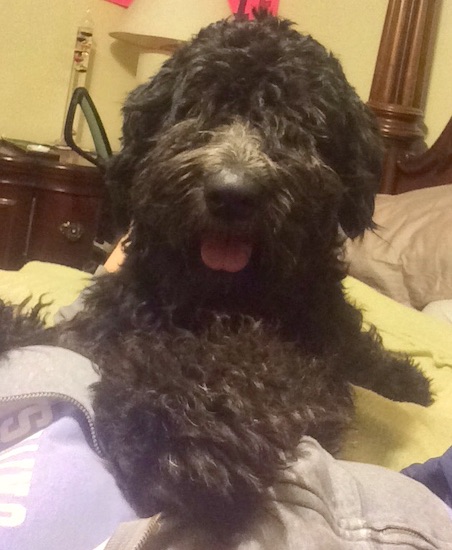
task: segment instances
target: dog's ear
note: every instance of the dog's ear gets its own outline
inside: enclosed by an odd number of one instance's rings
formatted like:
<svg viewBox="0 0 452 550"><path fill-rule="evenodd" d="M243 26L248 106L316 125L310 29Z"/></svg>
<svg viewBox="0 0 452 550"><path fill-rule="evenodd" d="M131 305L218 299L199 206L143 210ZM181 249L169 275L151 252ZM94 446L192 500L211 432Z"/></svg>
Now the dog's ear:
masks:
<svg viewBox="0 0 452 550"><path fill-rule="evenodd" d="M114 219L118 230L124 232L128 229L131 219L129 192L136 172L139 168L139 163L152 147L159 132L168 120L168 113L171 107L174 88L174 74L166 63L153 79L139 86L129 94L123 108L123 119L121 148L120 152L113 156L107 164L106 181L111 199Z"/></svg>
<svg viewBox="0 0 452 550"><path fill-rule="evenodd" d="M301 128L307 128L316 139L316 145L323 162L335 172L341 181L343 194L338 213L339 223L347 236L354 238L360 235L368 228L373 228L374 197L378 190L382 173L383 145L376 118L371 111L362 101L354 89L347 80L339 60L311 37L305 35L299 42L294 62L299 68L299 110L302 114ZM306 78L313 91L306 100ZM310 111L306 117L306 102Z"/></svg>
<svg viewBox="0 0 452 550"><path fill-rule="evenodd" d="M334 159L334 168L341 180L344 187L344 193L339 212L339 223L348 237L354 238L362 234L366 229L375 227L372 221L375 195L379 188L382 171L383 149L382 142L375 117L356 95L354 91L348 96L349 102L341 116L341 123L331 153Z"/></svg>
<svg viewBox="0 0 452 550"><path fill-rule="evenodd" d="M349 237L354 238L362 234L366 229L375 227L372 221L375 195L378 191L382 174L383 146L376 119L369 109L356 98L347 116L347 134L344 135L347 161L344 167L344 172L340 175L345 188L345 192L339 214L339 221L344 231Z"/></svg>
<svg viewBox="0 0 452 550"><path fill-rule="evenodd" d="M108 162L106 168L106 183L109 195L114 225L114 231L120 234L125 234L130 226L131 220L130 204L129 193L133 177L134 164L137 159L135 155L127 150L123 147L121 152L111 157Z"/></svg>

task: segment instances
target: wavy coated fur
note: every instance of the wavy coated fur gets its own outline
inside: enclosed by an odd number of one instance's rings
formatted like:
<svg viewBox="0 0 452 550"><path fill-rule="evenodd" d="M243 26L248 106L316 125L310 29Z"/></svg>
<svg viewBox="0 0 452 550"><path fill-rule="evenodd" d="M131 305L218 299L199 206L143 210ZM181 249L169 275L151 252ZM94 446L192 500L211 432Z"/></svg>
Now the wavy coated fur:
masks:
<svg viewBox="0 0 452 550"><path fill-rule="evenodd" d="M390 398L430 404L429 383L407 358L385 352L374 329L362 332L362 314L345 300L341 282L345 271L340 258L343 231L354 238L372 225L373 200L380 174L381 146L374 119L345 79L338 61L311 37L298 34L289 22L260 13L255 21L224 20L207 27L163 65L157 75L130 95L124 107L124 133L122 149L113 159L107 173L121 224L131 227L122 270L100 279L92 288L83 313L57 330L57 342L94 358L102 377L95 389L96 426L103 446L121 490L142 516L161 510L198 524L224 541L246 532L255 514L264 511L267 491L281 469L292 460L301 435L310 434L332 453L339 449L341 436L353 415L351 383L362 385Z"/></svg>

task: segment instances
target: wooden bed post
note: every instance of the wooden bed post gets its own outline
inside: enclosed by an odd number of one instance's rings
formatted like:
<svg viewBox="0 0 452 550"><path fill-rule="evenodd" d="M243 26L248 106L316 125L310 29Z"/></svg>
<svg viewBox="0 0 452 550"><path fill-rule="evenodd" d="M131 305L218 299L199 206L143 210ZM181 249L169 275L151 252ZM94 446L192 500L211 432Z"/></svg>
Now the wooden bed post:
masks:
<svg viewBox="0 0 452 550"><path fill-rule="evenodd" d="M389 0L387 11L368 104L376 113L382 133L386 143L386 154L381 189L381 193L397 193L395 182L398 162L411 153L416 154L427 149L424 141L425 129L423 120L425 100L433 42L435 36L436 16L438 0Z"/></svg>

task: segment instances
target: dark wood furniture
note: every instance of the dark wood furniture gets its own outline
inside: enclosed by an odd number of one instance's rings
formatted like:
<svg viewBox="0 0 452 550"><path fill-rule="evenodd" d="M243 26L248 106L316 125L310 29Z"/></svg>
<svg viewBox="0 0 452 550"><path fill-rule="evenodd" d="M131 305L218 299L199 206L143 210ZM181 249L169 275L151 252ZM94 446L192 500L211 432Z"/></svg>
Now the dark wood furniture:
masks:
<svg viewBox="0 0 452 550"><path fill-rule="evenodd" d="M63 163L58 158L35 155L23 152L4 142L0 142L0 269L19 269L26 261L35 260L54 262L81 269L86 268L93 255L93 243L98 231L105 194L105 188L100 171L96 167L82 163L81 159L72 159L72 163Z"/></svg>
<svg viewBox="0 0 452 550"><path fill-rule="evenodd" d="M368 104L376 114L386 146L384 170L380 193L397 194L406 191L452 183L452 118L434 145L428 150L425 141L424 109L433 49L438 26L438 18L440 14L440 2L436 0L389 0L387 11ZM445 104L444 109L451 108Z"/></svg>

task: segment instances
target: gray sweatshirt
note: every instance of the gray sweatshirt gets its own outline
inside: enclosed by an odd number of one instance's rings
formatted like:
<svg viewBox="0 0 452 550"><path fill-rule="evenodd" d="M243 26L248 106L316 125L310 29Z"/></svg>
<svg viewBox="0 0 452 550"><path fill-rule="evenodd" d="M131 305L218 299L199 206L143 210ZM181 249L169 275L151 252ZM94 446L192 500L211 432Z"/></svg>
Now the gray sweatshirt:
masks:
<svg viewBox="0 0 452 550"><path fill-rule="evenodd" d="M61 504L55 507L45 527L46 515L37 525L24 521L33 517L30 501L33 490L39 489L32 484L23 507L28 514L20 526L7 525L2 533L0 520L0 548L31 548L29 544L17 544L29 536L34 548L72 550L80 548L102 550L363 550L452 550L452 521L447 506L424 486L403 475L377 466L336 460L310 437L301 438L296 462L281 472L280 477L268 493L268 506L250 527L249 532L231 548L224 549L204 531L162 515L126 522L135 516L115 487L99 454L92 416L90 385L99 379L92 364L80 355L58 348L36 346L12 352L0 361L0 433L8 436L3 442L4 463L11 464L11 456L21 450L26 436L37 442L32 425L37 422L37 411L51 407L60 414L47 414L48 422L39 424L41 443L37 452L45 453L46 434L53 436L52 428L60 422L61 448L66 444L67 433L62 429L69 420L82 428L77 433L77 456L86 456L85 462L76 465L85 474L89 471L89 484L71 483L76 471L69 473L69 458L65 462L64 472L68 474L61 503L68 503L70 488L73 493L68 524L76 526L73 537L65 544L52 546L53 534L61 531L63 523L63 509ZM48 478L49 498L48 510L58 499L58 484L53 483L56 467L52 466ZM52 438L52 444L40 470L32 475L42 474L45 465L56 459L59 449ZM19 434L20 418L25 419L28 432L23 434L13 450L11 436L15 430ZM83 528L94 514L88 507L94 502L97 515L91 528ZM34 501L43 507L43 486ZM61 409L61 402L72 406ZM68 457L76 456L72 447ZM0 444L0 465L2 461L2 448ZM92 534L92 543L85 542ZM80 500L81 507L74 506Z"/></svg>

